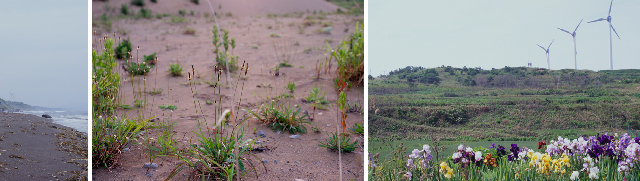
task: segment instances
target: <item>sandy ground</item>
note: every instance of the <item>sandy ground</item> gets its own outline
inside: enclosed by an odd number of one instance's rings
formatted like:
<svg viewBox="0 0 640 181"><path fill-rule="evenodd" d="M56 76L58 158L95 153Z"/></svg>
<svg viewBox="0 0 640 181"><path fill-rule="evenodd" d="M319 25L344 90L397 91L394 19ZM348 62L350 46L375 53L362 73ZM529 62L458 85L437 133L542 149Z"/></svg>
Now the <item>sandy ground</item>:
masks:
<svg viewBox="0 0 640 181"><path fill-rule="evenodd" d="M14 113L4 113L0 112L0 180L64 180L68 179L75 180L86 180L88 174L87 155L87 135L64 126L52 123L51 120L33 115Z"/></svg>
<svg viewBox="0 0 640 181"><path fill-rule="evenodd" d="M292 105L297 105L312 114L313 108L300 100L308 95L310 90L315 86L326 92L326 99L330 101L329 110L316 110L313 121L307 127L308 132L293 140L288 132L278 134L259 122L252 120L246 125L245 138L256 139L271 150L253 153L262 160L252 158L251 162L256 166L258 179L252 170L244 176L244 180L339 180L338 153L316 146L327 137L326 133L336 132L338 121L335 103L337 97L333 82L336 64L334 60L331 74L323 74L317 81L315 68L318 60L325 61L324 50L328 43L332 47L337 47L339 42L354 31L357 22L363 16L343 15L328 15L321 21L332 24L331 34L316 33L323 28L322 23L309 26L304 25L304 17L315 12L335 12L338 7L322 0L279 0L265 1L229 0L212 2L214 10L220 15L231 12L232 16L221 16L217 19L220 27L229 30L229 36L236 39L237 45L233 54L240 56L240 65L244 60L250 64L247 79L238 81L237 74L233 74L232 83L234 87L239 81L242 97L237 90L233 103L241 97L240 108L256 109L265 101L282 94L289 80L296 83L295 97L283 100ZM111 30L117 32L116 37L130 38L134 49L133 54L136 58L135 48L139 46L138 58L156 52L159 62L146 77L139 76L132 79L123 72L122 96L123 104L134 105L133 92L163 88L161 95L146 95L148 100L147 108L122 111L132 117L144 112L145 117L168 118L177 123L174 129L180 149L198 141L193 131L198 131L197 119L206 120L208 125L213 124L215 105L206 105L205 100L218 100L217 90L202 82L215 80L213 67L214 59L212 40L212 17L205 17L203 13L211 11L207 1L201 1L199 6L187 1L160 1L156 4L146 1L147 5L154 13L154 19L113 18ZM180 160L170 157L158 157L154 162L160 165L157 169L142 168L144 163L149 162L148 150L141 144L134 144L129 152L124 153L121 166L111 170L93 168L93 180L164 180ZM343 154L342 159L344 180L363 180L364 175L362 143L356 152ZM105 13L112 17L117 17L119 9L106 12L106 6L118 7L129 0L111 0L106 3L93 1L94 39L102 37L107 33L112 37L113 32L107 32L99 22L99 17ZM281 76L273 76L272 68L278 64L273 43L279 44L296 44L290 54L296 57L291 63L294 67L280 69ZM198 84L189 87L187 76L177 77L169 76L169 63L178 63L184 67L185 73L194 66L198 76L195 80ZM166 13L177 15L179 9L186 9L188 23L170 23L170 17L155 19L155 13ZM362 103L364 95L362 87L354 87L346 93L349 101ZM350 113L346 124L350 127L355 123L363 123L363 115L359 113ZM222 88L223 106L228 110L232 97L231 91ZM269 13L280 14L302 12L303 16L268 18ZM186 168L175 176L172 180L185 180L191 172ZM172 104L179 108L173 112L160 110L158 105ZM254 134L254 129L264 131L268 137L260 138ZM195 35L188 35L183 33L186 28L195 28ZM362 138L352 134L350 139L362 142ZM312 126L321 129L321 134L311 131ZM128 5L137 12L140 8ZM194 109L194 101L200 104ZM270 37L274 33L281 37ZM152 129L151 137L156 136ZM195 112L201 108L203 113ZM263 168L261 160L266 161ZM189 15L192 9L195 15Z"/></svg>

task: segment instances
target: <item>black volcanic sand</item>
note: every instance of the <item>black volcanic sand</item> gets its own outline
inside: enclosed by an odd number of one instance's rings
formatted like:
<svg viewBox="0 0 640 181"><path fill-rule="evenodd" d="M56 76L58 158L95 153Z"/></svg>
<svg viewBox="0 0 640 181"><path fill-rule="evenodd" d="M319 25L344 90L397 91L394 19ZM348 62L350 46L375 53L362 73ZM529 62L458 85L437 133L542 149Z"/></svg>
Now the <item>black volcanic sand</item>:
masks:
<svg viewBox="0 0 640 181"><path fill-rule="evenodd" d="M50 119L40 117L31 115L12 113L4 113L0 112L0 180L86 180L88 174L87 135L64 126L52 123Z"/></svg>

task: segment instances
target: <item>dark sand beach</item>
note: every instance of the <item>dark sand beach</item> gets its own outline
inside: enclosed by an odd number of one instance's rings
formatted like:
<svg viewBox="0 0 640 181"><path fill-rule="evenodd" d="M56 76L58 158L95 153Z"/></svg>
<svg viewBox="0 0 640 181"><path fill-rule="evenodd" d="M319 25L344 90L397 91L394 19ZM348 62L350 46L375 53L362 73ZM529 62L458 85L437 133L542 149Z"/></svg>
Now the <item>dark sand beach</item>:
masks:
<svg viewBox="0 0 640 181"><path fill-rule="evenodd" d="M87 135L64 126L52 123L51 120L33 115L14 113L6 113L0 112L0 180L86 180L88 174L87 169L88 160L87 159Z"/></svg>

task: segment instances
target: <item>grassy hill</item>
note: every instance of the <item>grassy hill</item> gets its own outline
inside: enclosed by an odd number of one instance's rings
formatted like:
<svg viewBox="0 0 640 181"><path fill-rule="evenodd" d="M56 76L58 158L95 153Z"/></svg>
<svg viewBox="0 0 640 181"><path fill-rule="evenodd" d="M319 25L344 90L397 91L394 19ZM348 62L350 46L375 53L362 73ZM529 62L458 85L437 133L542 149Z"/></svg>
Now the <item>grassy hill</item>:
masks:
<svg viewBox="0 0 640 181"><path fill-rule="evenodd" d="M565 69L561 70L551 70L522 67L507 67L499 69L484 70L480 68L458 68L441 66L437 68L408 67L392 71L388 75L377 77L369 77L369 136L373 141L385 138L396 138L406 140L430 140L437 137L446 140L457 141L504 140L517 141L547 139L558 136L573 137L584 134L592 135L605 131L618 133L631 132L640 129L640 70L628 70L598 71Z"/></svg>

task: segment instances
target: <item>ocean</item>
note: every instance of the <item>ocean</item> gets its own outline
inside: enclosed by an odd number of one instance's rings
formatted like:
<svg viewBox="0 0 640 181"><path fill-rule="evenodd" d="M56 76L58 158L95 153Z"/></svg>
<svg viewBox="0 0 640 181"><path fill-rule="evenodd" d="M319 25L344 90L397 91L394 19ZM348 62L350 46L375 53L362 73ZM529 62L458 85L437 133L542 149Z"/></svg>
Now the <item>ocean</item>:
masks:
<svg viewBox="0 0 640 181"><path fill-rule="evenodd" d="M58 124L66 126L88 134L88 114L86 110L84 111L24 111L21 113L34 115L38 116L42 116L43 114L47 114L52 116L52 122Z"/></svg>

